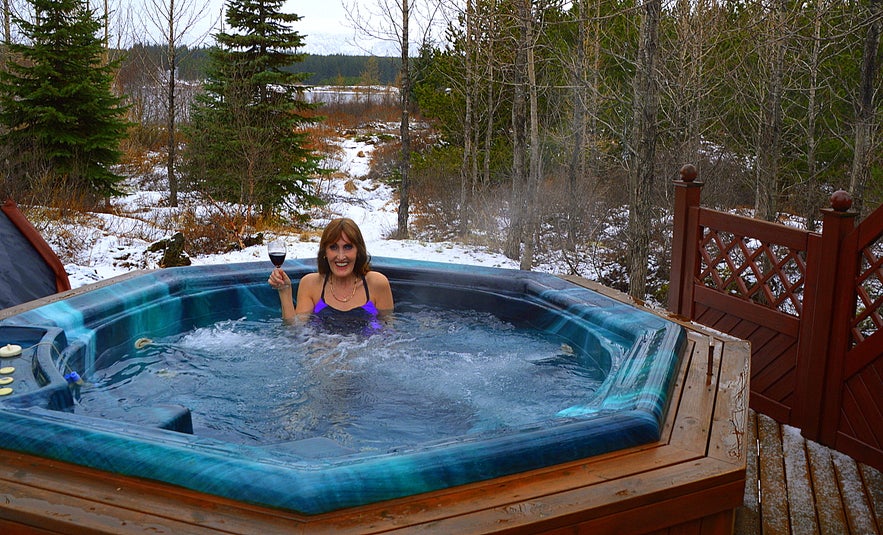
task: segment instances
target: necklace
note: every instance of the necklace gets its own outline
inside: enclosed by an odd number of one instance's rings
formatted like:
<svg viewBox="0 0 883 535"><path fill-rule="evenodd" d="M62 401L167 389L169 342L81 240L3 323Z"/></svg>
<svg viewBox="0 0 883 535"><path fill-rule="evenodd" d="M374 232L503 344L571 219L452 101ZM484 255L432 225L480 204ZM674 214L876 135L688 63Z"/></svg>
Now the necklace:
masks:
<svg viewBox="0 0 883 535"><path fill-rule="evenodd" d="M357 284L357 280L354 279L352 291L348 297L342 298L337 295L334 290L334 277L330 277L330 282L331 292L334 298L339 302L345 303L351 300L354 296L356 289Z"/></svg>

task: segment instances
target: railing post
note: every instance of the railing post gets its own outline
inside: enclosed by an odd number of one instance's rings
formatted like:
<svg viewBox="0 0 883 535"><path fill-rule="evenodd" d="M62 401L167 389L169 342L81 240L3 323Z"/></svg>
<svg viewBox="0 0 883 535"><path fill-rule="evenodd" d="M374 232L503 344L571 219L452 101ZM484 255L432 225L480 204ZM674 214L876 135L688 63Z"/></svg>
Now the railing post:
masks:
<svg viewBox="0 0 883 535"><path fill-rule="evenodd" d="M698 220L698 209L700 204L701 192L704 183L695 181L698 173L694 165L686 164L680 169L680 180L674 180L675 195L673 221L672 252L669 291L669 311L677 315L692 319L693 311L693 280L696 274L698 260L696 252L699 237Z"/></svg>
<svg viewBox="0 0 883 535"><path fill-rule="evenodd" d="M806 282L806 288L797 364L797 387L795 403L795 423L805 438L823 443L823 436L831 434L824 427L823 417L826 405L830 406L833 400L826 399L826 391L830 388L831 372L843 359L846 347L836 348L848 328L848 324L837 320L843 316L841 293L847 290L837 280L844 275L843 241L845 236L854 229L857 213L849 211L852 201L848 194L841 189L831 196L831 208L822 209L823 221L822 236L814 259L808 259ZM855 277L845 277L850 280Z"/></svg>

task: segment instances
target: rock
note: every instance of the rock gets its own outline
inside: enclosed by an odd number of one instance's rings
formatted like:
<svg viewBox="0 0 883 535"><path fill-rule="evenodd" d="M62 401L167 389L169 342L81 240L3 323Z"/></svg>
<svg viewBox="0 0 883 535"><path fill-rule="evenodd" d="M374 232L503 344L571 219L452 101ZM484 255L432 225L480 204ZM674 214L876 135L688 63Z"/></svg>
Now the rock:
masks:
<svg viewBox="0 0 883 535"><path fill-rule="evenodd" d="M182 266L187 266L191 265L191 260L184 250L185 240L184 236L181 232L177 232L171 237L157 241L148 246L147 252L162 252L162 257L159 261L158 265L162 268Z"/></svg>

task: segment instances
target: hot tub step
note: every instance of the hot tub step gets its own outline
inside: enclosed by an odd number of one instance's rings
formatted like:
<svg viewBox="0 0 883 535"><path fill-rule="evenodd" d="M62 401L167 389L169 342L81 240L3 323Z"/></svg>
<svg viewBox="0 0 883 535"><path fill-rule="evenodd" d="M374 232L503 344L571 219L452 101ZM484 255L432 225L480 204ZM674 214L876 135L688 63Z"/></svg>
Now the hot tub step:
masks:
<svg viewBox="0 0 883 535"><path fill-rule="evenodd" d="M306 439L288 442L274 444L266 447L267 450L278 451L293 454L305 458L314 459L344 456L350 454L357 453L357 451L343 446L333 440L323 437L315 437Z"/></svg>

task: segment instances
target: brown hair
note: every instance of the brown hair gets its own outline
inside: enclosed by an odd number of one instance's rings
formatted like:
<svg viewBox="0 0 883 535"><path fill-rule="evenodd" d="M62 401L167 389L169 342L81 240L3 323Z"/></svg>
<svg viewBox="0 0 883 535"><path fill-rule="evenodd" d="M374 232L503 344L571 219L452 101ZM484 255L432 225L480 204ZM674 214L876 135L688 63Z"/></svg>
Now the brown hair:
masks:
<svg viewBox="0 0 883 535"><path fill-rule="evenodd" d="M363 276L370 271L370 259L363 236L357 224L351 218L340 218L331 220L324 230L320 241L317 262L318 273L326 276L330 271L330 266L325 254L326 249L331 245L339 240L343 233L356 248L357 254L353 272L358 275Z"/></svg>

